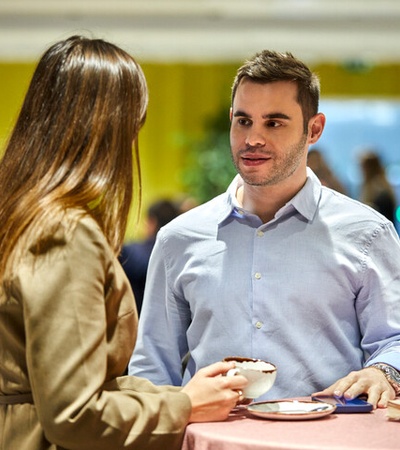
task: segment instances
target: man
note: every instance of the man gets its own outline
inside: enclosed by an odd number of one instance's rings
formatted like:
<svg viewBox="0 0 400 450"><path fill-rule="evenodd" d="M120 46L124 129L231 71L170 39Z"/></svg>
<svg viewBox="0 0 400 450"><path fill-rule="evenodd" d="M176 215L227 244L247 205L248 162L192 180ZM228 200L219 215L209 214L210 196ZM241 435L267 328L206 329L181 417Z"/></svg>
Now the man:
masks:
<svg viewBox="0 0 400 450"><path fill-rule="evenodd" d="M385 407L400 389L400 242L392 223L370 208L322 185L306 164L309 145L317 143L324 129L325 117L318 111L319 80L304 64L289 53L263 51L239 68L233 87L230 136L232 157L238 173L226 193L180 216L160 231L151 259L137 346L130 363L130 373L146 377L157 383L185 384L198 368L231 355L249 356L270 361L278 367L277 381L263 399L309 395L316 391L351 398L365 393L374 406ZM188 351L190 356L181 376L181 360Z"/></svg>

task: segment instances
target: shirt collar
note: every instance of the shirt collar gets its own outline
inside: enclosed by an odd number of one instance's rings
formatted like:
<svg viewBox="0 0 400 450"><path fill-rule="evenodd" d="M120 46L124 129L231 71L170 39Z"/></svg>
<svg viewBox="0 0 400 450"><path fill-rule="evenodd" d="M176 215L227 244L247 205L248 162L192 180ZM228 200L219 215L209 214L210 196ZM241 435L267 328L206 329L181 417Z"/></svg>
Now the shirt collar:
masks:
<svg viewBox="0 0 400 450"><path fill-rule="evenodd" d="M218 220L218 224L220 224L239 208L240 208L236 197L236 193L239 186L243 184L243 179L237 174L228 187L224 197L224 203L221 209Z"/></svg>
<svg viewBox="0 0 400 450"><path fill-rule="evenodd" d="M277 216L279 216L289 209L295 208L295 209L310 222L314 218L318 205L321 194L321 184L319 180L309 167L307 167L307 177L306 182L300 191L284 206L278 211ZM220 214L218 222L220 224L235 211L241 209L236 197L236 193L238 188L243 185L243 181L240 175L236 175L227 189L225 198L226 200Z"/></svg>
<svg viewBox="0 0 400 450"><path fill-rule="evenodd" d="M309 221L313 219L317 210L318 205L321 195L321 184L317 176L313 173L311 169L307 167L307 177L306 182L301 190L289 201L285 207L292 204L294 208Z"/></svg>

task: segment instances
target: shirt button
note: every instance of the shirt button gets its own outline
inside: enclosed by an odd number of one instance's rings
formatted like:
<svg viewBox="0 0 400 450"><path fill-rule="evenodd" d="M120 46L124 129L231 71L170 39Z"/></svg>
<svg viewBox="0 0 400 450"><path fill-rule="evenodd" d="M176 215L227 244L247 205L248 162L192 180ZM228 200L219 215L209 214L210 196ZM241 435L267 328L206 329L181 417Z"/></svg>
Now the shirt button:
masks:
<svg viewBox="0 0 400 450"><path fill-rule="evenodd" d="M263 237L264 236L264 232L260 230L257 231L257 236L259 237Z"/></svg>
<svg viewBox="0 0 400 450"><path fill-rule="evenodd" d="M256 274L255 272L255 278L257 279L261 279L261 275L258 271Z"/></svg>
<svg viewBox="0 0 400 450"><path fill-rule="evenodd" d="M257 321L255 325L257 329L261 329L263 325L264 324L260 321Z"/></svg>

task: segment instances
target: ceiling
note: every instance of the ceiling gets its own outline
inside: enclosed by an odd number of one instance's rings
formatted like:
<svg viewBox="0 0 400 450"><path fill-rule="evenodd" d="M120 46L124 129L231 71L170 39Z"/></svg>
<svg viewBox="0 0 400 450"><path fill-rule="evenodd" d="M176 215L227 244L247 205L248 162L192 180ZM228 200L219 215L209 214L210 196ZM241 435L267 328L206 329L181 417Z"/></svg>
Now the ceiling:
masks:
<svg viewBox="0 0 400 450"><path fill-rule="evenodd" d="M0 0L0 60L35 60L51 43L75 33L84 33L110 40L134 54L140 61L219 62L242 60L264 48L291 52L307 61L339 61L400 62L400 0L153 0Z"/></svg>

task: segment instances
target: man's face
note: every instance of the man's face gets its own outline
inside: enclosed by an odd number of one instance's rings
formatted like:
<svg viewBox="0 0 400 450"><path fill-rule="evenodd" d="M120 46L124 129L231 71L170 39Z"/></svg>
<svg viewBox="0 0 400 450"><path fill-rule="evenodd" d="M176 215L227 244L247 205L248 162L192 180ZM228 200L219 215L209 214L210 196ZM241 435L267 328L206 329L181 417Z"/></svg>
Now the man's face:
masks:
<svg viewBox="0 0 400 450"><path fill-rule="evenodd" d="M261 186L274 185L286 180L299 170L305 170L307 149L307 135L304 134L302 109L296 100L297 94L297 85L289 81L281 81L263 84L244 79L239 85L232 105L230 138L232 158L238 172L247 184L255 186Z"/></svg>

